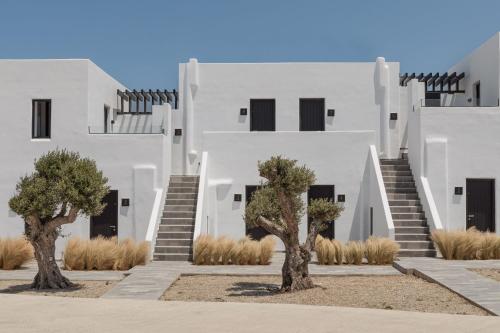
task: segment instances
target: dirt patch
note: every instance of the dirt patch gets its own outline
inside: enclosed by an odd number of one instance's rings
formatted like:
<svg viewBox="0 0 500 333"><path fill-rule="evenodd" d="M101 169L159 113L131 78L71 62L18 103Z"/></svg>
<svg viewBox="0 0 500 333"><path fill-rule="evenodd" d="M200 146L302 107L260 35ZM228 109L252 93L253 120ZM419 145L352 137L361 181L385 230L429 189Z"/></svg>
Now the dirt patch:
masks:
<svg viewBox="0 0 500 333"><path fill-rule="evenodd" d="M34 295L51 296L74 297L93 298L97 298L101 296L113 287L118 281L72 281L76 284L74 287L62 290L53 290L49 289L41 290L35 290L31 288L32 281L24 280L0 280L0 293Z"/></svg>
<svg viewBox="0 0 500 333"><path fill-rule="evenodd" d="M202 301L272 303L282 303L337 306L427 312L459 314L488 315L487 312L473 305L461 297L436 284L427 282L414 276L403 275L399 276L352 276L314 277L316 288L298 292L282 294L275 291L281 284L281 276L225 276L195 275L193 276L181 276L164 294L162 299L168 301Z"/></svg>
<svg viewBox="0 0 500 333"><path fill-rule="evenodd" d="M479 274L483 276L497 281L500 282L500 269L470 269L470 270Z"/></svg>

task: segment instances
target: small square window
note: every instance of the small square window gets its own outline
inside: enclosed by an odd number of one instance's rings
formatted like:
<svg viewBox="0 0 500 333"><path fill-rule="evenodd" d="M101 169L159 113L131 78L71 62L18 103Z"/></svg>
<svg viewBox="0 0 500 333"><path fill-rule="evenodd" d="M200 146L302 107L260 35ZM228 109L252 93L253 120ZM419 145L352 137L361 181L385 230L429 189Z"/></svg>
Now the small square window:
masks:
<svg viewBox="0 0 500 333"><path fill-rule="evenodd" d="M32 138L50 138L51 134L51 100L33 100L32 105Z"/></svg>

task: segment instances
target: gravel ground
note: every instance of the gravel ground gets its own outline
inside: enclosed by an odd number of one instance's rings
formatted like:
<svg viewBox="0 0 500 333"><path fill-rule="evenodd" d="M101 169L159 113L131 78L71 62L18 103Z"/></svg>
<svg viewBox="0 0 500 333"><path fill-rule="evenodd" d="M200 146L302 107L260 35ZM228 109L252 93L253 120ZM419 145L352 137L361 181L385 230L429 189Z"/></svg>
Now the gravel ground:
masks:
<svg viewBox="0 0 500 333"><path fill-rule="evenodd" d="M492 279L500 282L500 269L471 269L471 271L473 271L481 275Z"/></svg>
<svg viewBox="0 0 500 333"><path fill-rule="evenodd" d="M231 276L195 275L193 276L181 276L165 293L161 299L168 301L205 301L271 303L283 303L353 307L425 312L457 314L488 315L487 312L473 305L459 296L436 284L427 282L416 277L407 275L399 276L359 276L313 277L317 287L312 289L293 293L281 294L274 290L280 286L281 276Z"/></svg>
<svg viewBox="0 0 500 333"><path fill-rule="evenodd" d="M48 289L42 290L35 290L30 288L31 282L33 281L23 280L0 280L0 293L35 295L50 296L73 297L96 298L101 296L115 285L119 281L80 281L74 282L77 286L63 290L52 290Z"/></svg>

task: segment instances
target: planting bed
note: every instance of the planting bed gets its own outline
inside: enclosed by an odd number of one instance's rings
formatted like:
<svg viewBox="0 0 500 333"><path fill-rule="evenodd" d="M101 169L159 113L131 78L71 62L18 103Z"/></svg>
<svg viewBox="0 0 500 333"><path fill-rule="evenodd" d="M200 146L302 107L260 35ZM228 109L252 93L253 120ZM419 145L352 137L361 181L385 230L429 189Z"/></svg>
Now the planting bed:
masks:
<svg viewBox="0 0 500 333"><path fill-rule="evenodd" d="M30 287L32 280L0 280L0 293L15 294L40 295L45 296L79 297L88 298L97 298L101 296L113 287L118 281L72 281L75 283L75 287L62 290L35 290Z"/></svg>
<svg viewBox="0 0 500 333"><path fill-rule="evenodd" d="M162 299L168 301L197 301L230 302L282 303L354 307L426 312L460 314L487 315L487 312L475 306L459 296L438 285L409 275L395 276L316 276L312 278L318 287L304 291L283 294L276 292L281 282L281 276L242 276L210 275L191 275L180 277L164 294Z"/></svg>
<svg viewBox="0 0 500 333"><path fill-rule="evenodd" d="M471 269L471 271L473 271L485 277L490 278L499 282L500 282L500 269Z"/></svg>

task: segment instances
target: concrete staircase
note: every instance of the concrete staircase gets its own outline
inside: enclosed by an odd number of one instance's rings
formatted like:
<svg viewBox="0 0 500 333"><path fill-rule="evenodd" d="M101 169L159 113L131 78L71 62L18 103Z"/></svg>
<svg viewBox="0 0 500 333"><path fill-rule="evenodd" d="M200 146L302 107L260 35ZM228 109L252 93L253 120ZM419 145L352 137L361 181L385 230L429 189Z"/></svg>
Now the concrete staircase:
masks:
<svg viewBox="0 0 500 333"><path fill-rule="evenodd" d="M170 178L166 200L158 232L153 256L153 260L162 261L187 261L192 259L192 251L193 235L196 211L199 180L199 176L185 176L173 175Z"/></svg>
<svg viewBox="0 0 500 333"><path fill-rule="evenodd" d="M380 163L385 186L389 202L390 209L395 227L395 239L399 244L401 248L399 254L400 257L434 257L436 253L431 240L426 218L419 199L414 180L408 160L404 159L381 159Z"/></svg>

